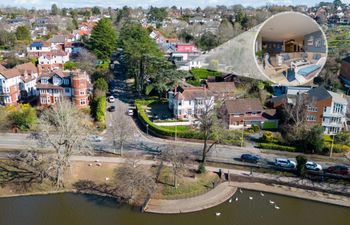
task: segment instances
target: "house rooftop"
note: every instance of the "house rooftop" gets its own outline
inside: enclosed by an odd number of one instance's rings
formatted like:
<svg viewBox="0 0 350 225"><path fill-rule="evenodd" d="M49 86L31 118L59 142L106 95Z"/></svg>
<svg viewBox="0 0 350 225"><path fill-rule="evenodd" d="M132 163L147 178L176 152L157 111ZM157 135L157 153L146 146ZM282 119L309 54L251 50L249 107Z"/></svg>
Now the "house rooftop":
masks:
<svg viewBox="0 0 350 225"><path fill-rule="evenodd" d="M187 100L204 99L209 98L213 96L213 93L205 88L201 87L184 87L182 92L180 92L176 93L174 98L178 100Z"/></svg>
<svg viewBox="0 0 350 225"><path fill-rule="evenodd" d="M215 93L225 93L232 92L236 90L236 87L234 82L208 82L207 84L207 88Z"/></svg>
<svg viewBox="0 0 350 225"><path fill-rule="evenodd" d="M263 110L261 103L259 99L236 99L232 100L229 100L225 101L225 105L228 113L231 114L240 114L248 112L262 112Z"/></svg>
<svg viewBox="0 0 350 225"><path fill-rule="evenodd" d="M33 63L29 62L27 63L21 64L14 67L17 69L22 73L22 72L27 71L36 72L37 70L37 68Z"/></svg>
<svg viewBox="0 0 350 225"><path fill-rule="evenodd" d="M319 86L321 87L314 88L308 91L307 94L307 95L311 97L309 101L320 101L326 99L331 99L336 102L338 103L347 105L347 100L342 96L341 95L331 91L326 90L323 86Z"/></svg>

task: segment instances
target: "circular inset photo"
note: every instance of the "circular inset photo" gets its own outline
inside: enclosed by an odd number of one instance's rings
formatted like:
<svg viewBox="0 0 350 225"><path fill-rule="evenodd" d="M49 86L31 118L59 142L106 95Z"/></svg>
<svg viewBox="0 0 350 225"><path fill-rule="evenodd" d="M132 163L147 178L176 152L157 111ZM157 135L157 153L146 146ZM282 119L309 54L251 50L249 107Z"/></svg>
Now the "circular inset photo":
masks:
<svg viewBox="0 0 350 225"><path fill-rule="evenodd" d="M258 67L263 74L270 80L275 83L287 85L299 85L306 84L319 74L325 64L327 57L327 39L321 27L310 17L301 13L295 12L282 12L271 17L263 23L257 33L255 44L255 56Z"/></svg>

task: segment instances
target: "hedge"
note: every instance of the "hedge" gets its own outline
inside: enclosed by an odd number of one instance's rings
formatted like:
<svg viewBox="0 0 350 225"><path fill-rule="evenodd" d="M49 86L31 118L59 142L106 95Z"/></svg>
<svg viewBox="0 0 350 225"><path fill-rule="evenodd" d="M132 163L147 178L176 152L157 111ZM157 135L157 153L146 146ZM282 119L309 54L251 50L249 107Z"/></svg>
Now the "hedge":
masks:
<svg viewBox="0 0 350 225"><path fill-rule="evenodd" d="M281 145L272 143L259 143L258 147L264 149L268 149L284 151L292 152L296 152L297 150L297 148L296 147L286 146Z"/></svg>
<svg viewBox="0 0 350 225"><path fill-rule="evenodd" d="M172 125L172 127L164 127L155 125L149 118L147 114L143 108L143 103L146 105L152 104L158 102L155 100L135 100L135 105L139 115L140 120L144 123L149 125L149 129L156 133L160 135L167 136L175 136L175 129ZM177 126L176 131L176 133L177 137L184 138L199 139L203 139L203 136L201 132L193 131L189 131L187 128L185 129L186 126Z"/></svg>
<svg viewBox="0 0 350 225"><path fill-rule="evenodd" d="M346 145L338 144L333 144L333 152L338 153L346 152L350 152L350 146ZM324 143L324 150L328 151L329 153L332 147L332 144L330 143Z"/></svg>
<svg viewBox="0 0 350 225"><path fill-rule="evenodd" d="M206 79L211 76L211 77L215 77L223 75L222 74L221 72L208 70L209 69L198 68L194 68L190 71L193 76L198 79Z"/></svg>

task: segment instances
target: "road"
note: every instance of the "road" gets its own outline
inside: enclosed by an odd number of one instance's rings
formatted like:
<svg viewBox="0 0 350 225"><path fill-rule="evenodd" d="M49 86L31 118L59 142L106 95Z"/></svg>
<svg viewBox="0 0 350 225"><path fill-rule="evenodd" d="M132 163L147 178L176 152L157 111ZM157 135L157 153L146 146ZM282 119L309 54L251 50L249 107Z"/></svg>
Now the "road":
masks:
<svg viewBox="0 0 350 225"><path fill-rule="evenodd" d="M159 139L146 134L138 128L135 121L135 117L130 117L127 118L132 126L132 131L133 135L128 139L124 145L124 151L139 151L143 153L150 154L159 153L159 151L166 148L171 144L175 144L185 151L194 156L199 158L202 152L203 144L199 143L179 141ZM267 151L252 147L241 147L221 145L216 145L208 154L208 161L229 163L238 162L233 159L238 159L244 153L250 153L258 155L263 159L263 163L266 164L273 162L275 158L282 157L295 161L296 153L292 153L276 151ZM115 79L111 82L110 86L111 91L116 99L114 103L108 103L108 106L113 105L117 107L130 107L129 102L130 98L132 98L132 94L127 86L124 78L121 74L115 73ZM35 142L29 138L29 134L8 134L0 134L0 148L4 149L25 150L29 150L31 146L35 146ZM100 135L104 138L101 142L95 142L94 145L96 150L100 150L112 152L118 151L113 147L112 132L109 126L109 114L114 113L115 112L107 112L106 120L107 124L107 130ZM331 159L324 156L314 156L308 156L309 159L316 161L321 164L323 168L336 164L344 164L350 166L350 161L344 157L335 157Z"/></svg>

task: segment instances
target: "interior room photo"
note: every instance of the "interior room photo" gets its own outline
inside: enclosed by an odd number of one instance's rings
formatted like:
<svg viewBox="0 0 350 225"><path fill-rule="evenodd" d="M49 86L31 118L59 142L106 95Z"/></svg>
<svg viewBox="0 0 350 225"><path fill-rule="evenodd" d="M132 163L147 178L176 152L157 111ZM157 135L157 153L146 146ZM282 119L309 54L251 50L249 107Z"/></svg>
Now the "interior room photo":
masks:
<svg viewBox="0 0 350 225"><path fill-rule="evenodd" d="M317 23L311 18L303 14L294 12L287 12L278 14L272 17L263 24L257 36L255 44L255 53L259 69L271 80L276 83L291 85L298 85L307 83L317 76L325 64L327 55L327 43L323 32Z"/></svg>

